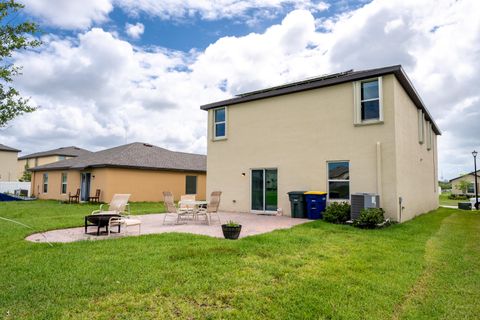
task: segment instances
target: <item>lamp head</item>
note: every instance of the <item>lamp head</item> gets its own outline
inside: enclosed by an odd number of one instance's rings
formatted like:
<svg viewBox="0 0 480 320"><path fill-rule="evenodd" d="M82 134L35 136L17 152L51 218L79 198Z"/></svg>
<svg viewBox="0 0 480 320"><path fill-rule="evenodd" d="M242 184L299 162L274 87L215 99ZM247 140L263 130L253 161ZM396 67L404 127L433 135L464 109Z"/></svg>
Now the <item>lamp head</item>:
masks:
<svg viewBox="0 0 480 320"><path fill-rule="evenodd" d="M478 153L476 153L478 152L474 150L472 153L473 157L476 157Z"/></svg>

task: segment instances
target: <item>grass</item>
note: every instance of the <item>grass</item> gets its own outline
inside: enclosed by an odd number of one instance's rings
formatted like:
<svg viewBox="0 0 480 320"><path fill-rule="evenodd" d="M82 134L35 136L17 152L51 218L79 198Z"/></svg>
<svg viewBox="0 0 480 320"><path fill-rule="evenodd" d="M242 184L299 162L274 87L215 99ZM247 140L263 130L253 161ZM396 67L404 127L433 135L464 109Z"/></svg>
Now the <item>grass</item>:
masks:
<svg viewBox="0 0 480 320"><path fill-rule="evenodd" d="M187 234L161 234L101 241L48 245L23 241L24 237L33 231L0 220L0 316L9 319L156 319L160 318L203 319L423 319L476 319L480 313L480 214L442 208L406 223L379 230L365 230L317 221L289 229L232 241ZM78 205L60 205L54 202L38 201L34 202L0 203L0 216L18 220L41 230L81 225L83 215L94 207ZM158 204L133 204L132 212L158 211Z"/></svg>
<svg viewBox="0 0 480 320"><path fill-rule="evenodd" d="M467 202L471 201L469 199L465 200L455 200L449 199L450 193L444 193L439 195L439 205L443 205L452 206L458 207L458 202Z"/></svg>

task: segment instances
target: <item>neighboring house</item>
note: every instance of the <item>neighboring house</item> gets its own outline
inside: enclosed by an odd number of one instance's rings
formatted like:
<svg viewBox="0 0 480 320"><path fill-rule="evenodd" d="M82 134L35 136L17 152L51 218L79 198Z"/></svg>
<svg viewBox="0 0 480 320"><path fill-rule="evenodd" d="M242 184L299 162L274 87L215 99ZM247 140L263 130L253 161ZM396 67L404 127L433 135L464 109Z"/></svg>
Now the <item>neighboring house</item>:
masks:
<svg viewBox="0 0 480 320"><path fill-rule="evenodd" d="M28 168L30 168L47 164L59 161L68 159L82 155L90 153L90 151L78 147L72 146L63 147L56 149L34 153L22 156L18 158L17 175L20 180L23 175L28 164Z"/></svg>
<svg viewBox="0 0 480 320"><path fill-rule="evenodd" d="M393 66L361 71L348 71L239 95L234 98L201 106L202 110L208 110L208 131L207 192L222 190L221 210L269 213L281 208L285 214L290 215L290 205L287 192L299 190L314 190L328 192L328 201L349 201L351 194L361 192L380 194L380 204L386 211L386 216L398 221L403 221L438 207L437 172L437 136L440 131L401 66Z"/></svg>
<svg viewBox="0 0 480 320"><path fill-rule="evenodd" d="M454 178L450 180L452 187L451 193L454 194L466 194L470 196L474 196L475 194L475 174L476 173L473 172ZM460 190L460 182L464 180L468 182L468 186L466 190ZM477 189L480 185L480 170L478 170L477 173Z"/></svg>
<svg viewBox="0 0 480 320"><path fill-rule="evenodd" d="M22 151L2 144L0 144L0 181L17 181L17 161L18 153Z"/></svg>
<svg viewBox="0 0 480 320"><path fill-rule="evenodd" d="M115 193L130 193L130 201L163 201L163 191L171 191L177 201L184 194L197 194L197 199L205 200L206 184L206 156L179 152L175 152L145 143L132 143L113 148L86 154L70 159L32 168L32 190L39 199L49 199L68 200L68 192L75 194L77 189L81 189L81 201L87 201L89 196L93 196L96 189L101 189L100 201L109 202Z"/></svg>

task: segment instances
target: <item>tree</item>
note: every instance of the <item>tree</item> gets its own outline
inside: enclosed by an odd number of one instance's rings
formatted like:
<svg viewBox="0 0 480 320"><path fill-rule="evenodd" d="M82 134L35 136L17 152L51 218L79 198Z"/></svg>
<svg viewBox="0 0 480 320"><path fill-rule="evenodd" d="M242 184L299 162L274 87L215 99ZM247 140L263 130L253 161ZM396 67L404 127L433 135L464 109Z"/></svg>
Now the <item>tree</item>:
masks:
<svg viewBox="0 0 480 320"><path fill-rule="evenodd" d="M459 190L463 192L463 194L466 194L469 186L470 184L470 182L466 180L460 180L456 187Z"/></svg>
<svg viewBox="0 0 480 320"><path fill-rule="evenodd" d="M29 169L28 160L27 161L26 165L25 163L24 171L22 176L19 180L19 181L26 182L30 182L31 180L31 172L27 169Z"/></svg>
<svg viewBox="0 0 480 320"><path fill-rule="evenodd" d="M18 16L20 10L24 8L24 5L17 3L13 0L5 1L0 1L0 127L4 126L11 120L21 114L34 111L36 109L28 104L29 99L23 98L17 90L9 84L13 83L13 78L21 73L21 66L14 65L12 61L12 56L13 52L39 46L42 43L31 36L39 30L36 24L28 21L23 21L19 23L14 23Z"/></svg>
<svg viewBox="0 0 480 320"><path fill-rule="evenodd" d="M448 181L439 181L439 186L440 186L442 190L450 190L452 188L452 184Z"/></svg>

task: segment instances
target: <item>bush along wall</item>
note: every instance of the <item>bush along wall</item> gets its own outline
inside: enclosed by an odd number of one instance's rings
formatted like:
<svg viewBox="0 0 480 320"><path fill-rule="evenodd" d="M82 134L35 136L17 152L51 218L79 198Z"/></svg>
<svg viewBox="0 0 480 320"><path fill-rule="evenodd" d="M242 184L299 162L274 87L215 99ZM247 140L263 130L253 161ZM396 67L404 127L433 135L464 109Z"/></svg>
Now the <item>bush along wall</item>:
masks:
<svg viewBox="0 0 480 320"><path fill-rule="evenodd" d="M326 209L324 213L323 214L323 219L328 222L339 224L343 224L344 223L350 219L350 211L351 207L349 203L345 202L332 202Z"/></svg>
<svg viewBox="0 0 480 320"><path fill-rule="evenodd" d="M362 209L359 216L356 220L354 220L353 224L355 227L371 229L376 228L380 225L385 221L384 215L385 211L381 208L369 208L365 209Z"/></svg>

